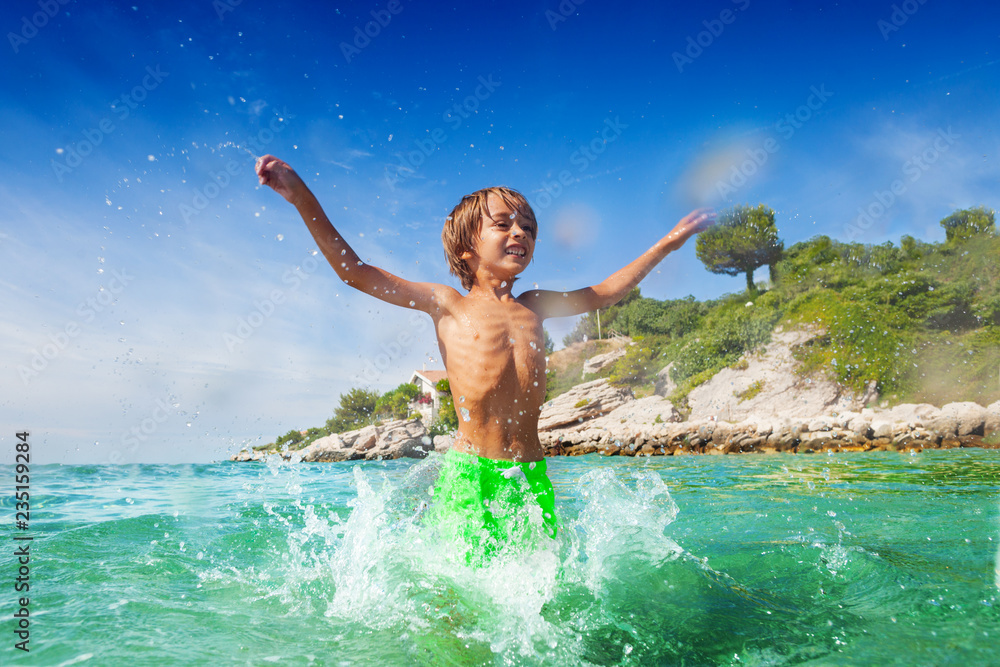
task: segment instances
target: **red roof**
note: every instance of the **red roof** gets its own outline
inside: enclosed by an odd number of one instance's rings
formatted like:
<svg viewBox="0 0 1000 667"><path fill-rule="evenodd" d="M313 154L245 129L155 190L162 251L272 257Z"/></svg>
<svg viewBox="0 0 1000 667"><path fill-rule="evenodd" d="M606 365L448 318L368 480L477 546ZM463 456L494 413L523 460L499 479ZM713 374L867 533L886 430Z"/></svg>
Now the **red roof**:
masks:
<svg viewBox="0 0 1000 667"><path fill-rule="evenodd" d="M443 379L447 379L447 372L444 370L414 370L414 376L418 375L429 381L431 384L435 384Z"/></svg>

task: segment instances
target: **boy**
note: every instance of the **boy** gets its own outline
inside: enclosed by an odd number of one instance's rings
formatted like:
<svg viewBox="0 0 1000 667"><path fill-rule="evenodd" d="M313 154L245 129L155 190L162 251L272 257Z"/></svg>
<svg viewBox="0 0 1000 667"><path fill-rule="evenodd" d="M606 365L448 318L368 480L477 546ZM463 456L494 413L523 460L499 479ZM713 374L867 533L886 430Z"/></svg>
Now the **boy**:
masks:
<svg viewBox="0 0 1000 667"><path fill-rule="evenodd" d="M596 286L565 293L531 289L513 298L513 282L532 260L538 225L525 197L508 188L490 188L465 196L446 220L442 238L451 272L460 278L467 295L443 284L410 282L362 262L333 226L304 182L286 163L268 154L258 160L256 170L261 184L270 186L296 207L323 253L342 280L353 287L389 303L424 311L432 317L460 423L452 448L446 455L431 511L432 522L446 535L466 542L469 562L491 556L508 544L521 542L540 526L553 538L556 531L553 488L545 472L544 454L536 429L546 387L543 319L580 314L607 307L619 301L669 253L715 221L714 212L702 208L691 213L646 253Z"/></svg>

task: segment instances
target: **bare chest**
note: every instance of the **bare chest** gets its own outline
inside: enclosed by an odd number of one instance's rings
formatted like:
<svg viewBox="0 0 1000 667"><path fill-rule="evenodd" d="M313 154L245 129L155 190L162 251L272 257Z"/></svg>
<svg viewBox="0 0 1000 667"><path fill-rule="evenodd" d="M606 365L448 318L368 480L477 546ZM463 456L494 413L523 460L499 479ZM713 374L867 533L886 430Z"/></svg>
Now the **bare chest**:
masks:
<svg viewBox="0 0 1000 667"><path fill-rule="evenodd" d="M544 339L541 319L531 310L516 304L477 304L456 314L447 325L439 328L439 340L453 385L457 379L460 384L472 385L467 389L477 389L473 393L489 394L494 389L505 387L519 393L544 385L545 360Z"/></svg>

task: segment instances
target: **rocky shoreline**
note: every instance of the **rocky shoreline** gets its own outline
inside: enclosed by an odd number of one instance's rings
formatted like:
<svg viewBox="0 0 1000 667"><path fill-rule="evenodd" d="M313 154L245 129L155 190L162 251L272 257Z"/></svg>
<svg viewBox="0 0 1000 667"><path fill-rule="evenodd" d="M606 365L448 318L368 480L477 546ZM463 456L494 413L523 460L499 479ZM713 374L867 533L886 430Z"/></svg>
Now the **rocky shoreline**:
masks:
<svg viewBox="0 0 1000 667"><path fill-rule="evenodd" d="M669 366L658 374L655 395L636 400L630 390L611 386L606 379L583 382L543 405L537 428L546 456L596 454L611 456L641 456L703 454L848 452L869 451L916 451L965 447L1000 448L1000 400L986 407L972 402L957 402L938 407L926 403L878 407L878 396L873 383L860 393L849 392L834 382L820 378L804 378L797 373L793 350L815 337L819 332L810 328L787 331L778 328L766 348L743 356L733 367L724 369L688 394L686 420L666 397L674 390ZM285 459L305 462L367 460L425 456L431 451L446 452L452 441L446 436L431 437L420 420L398 420L318 439L305 448L280 454ZM242 451L229 459L235 461L265 460L271 453ZM607 361L600 355L590 360L591 368Z"/></svg>
<svg viewBox="0 0 1000 667"><path fill-rule="evenodd" d="M965 447L1000 448L1000 401L985 407L970 402L950 403L940 408L927 404L902 404L889 409L863 409L807 418L783 416L759 417L733 423L712 418L683 421L669 400L656 396L635 400L628 391L611 387L604 379L580 385L545 406L539 425L539 436L547 456L597 454L608 456L648 456L698 454L854 452L871 451L916 451ZM305 462L326 462L426 457L431 451L445 452L452 445L450 436L431 437L420 419L392 421L318 439L305 448L281 453L282 459ZM264 461L272 453L243 451L231 457L232 461Z"/></svg>

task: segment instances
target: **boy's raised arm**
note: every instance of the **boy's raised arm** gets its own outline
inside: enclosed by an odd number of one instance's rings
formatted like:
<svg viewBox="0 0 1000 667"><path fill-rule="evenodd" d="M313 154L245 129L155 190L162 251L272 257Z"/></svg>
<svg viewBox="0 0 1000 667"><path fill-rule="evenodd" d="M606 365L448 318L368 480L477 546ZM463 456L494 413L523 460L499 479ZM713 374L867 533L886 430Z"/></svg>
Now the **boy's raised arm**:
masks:
<svg viewBox="0 0 1000 667"><path fill-rule="evenodd" d="M292 168L283 161L270 154L257 159L256 170L260 183L270 187L296 207L320 249L338 275L346 284L391 304L431 312L441 306L441 298L447 298L446 292L454 288L430 283L419 283L408 281L379 268L363 263L355 252L331 223L315 196Z"/></svg>
<svg viewBox="0 0 1000 667"><path fill-rule="evenodd" d="M674 229L638 258L597 285L565 293L542 290L530 290L520 297L523 303L544 318L571 316L605 308L618 302L671 252L681 247L687 239L715 223L715 212L711 209L697 209L681 219Z"/></svg>

